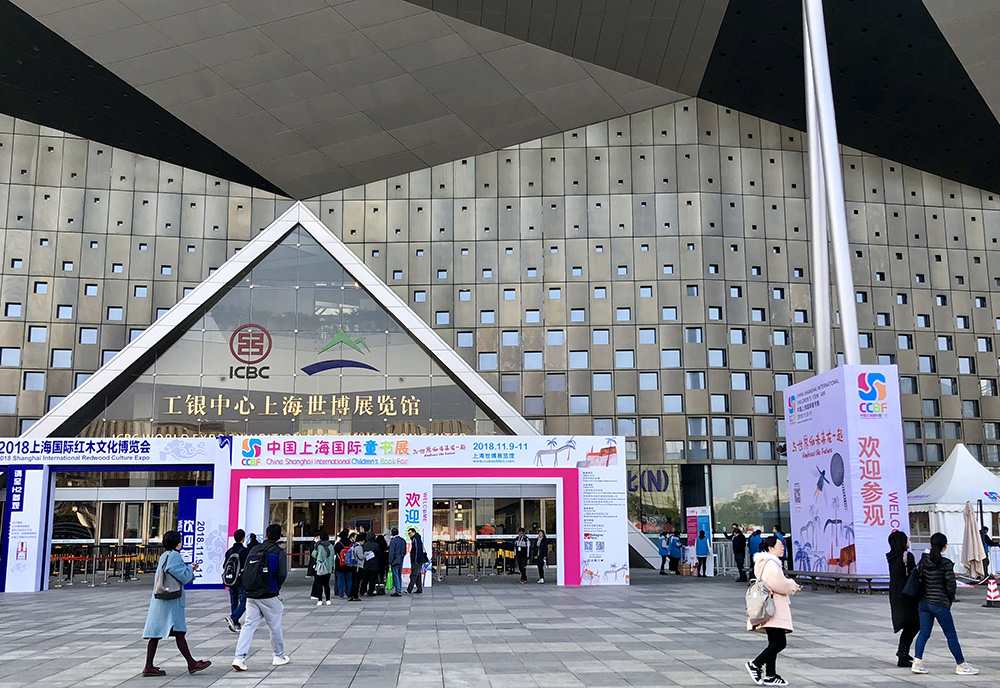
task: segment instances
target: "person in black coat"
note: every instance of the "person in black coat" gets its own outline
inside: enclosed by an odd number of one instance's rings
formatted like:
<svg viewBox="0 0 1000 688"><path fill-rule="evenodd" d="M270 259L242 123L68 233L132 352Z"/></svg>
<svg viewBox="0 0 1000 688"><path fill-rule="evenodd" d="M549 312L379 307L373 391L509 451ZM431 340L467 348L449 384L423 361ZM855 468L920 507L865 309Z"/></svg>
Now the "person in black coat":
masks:
<svg viewBox="0 0 1000 688"><path fill-rule="evenodd" d="M912 667L911 646L920 626L917 608L917 599L906 595L902 592L911 573L916 567L914 556L908 549L908 536L900 531L894 531L888 537L889 551L886 555L889 574L889 599L893 631L900 633L897 651L897 667Z"/></svg>
<svg viewBox="0 0 1000 688"><path fill-rule="evenodd" d="M737 582L747 582L745 567L747 540L745 535L740 527L738 523L733 523L731 532L725 535L731 542L734 558L738 571L739 576Z"/></svg>
<svg viewBox="0 0 1000 688"><path fill-rule="evenodd" d="M983 559L984 573L984 577L988 577L991 575L990 568L990 549L997 545L997 541L990 537L990 529L986 526L982 526L980 530L980 536L984 546L985 558Z"/></svg>
<svg viewBox="0 0 1000 688"><path fill-rule="evenodd" d="M416 587L416 594L421 594L423 591L423 574L422 567L428 560L421 537L412 526L408 530L408 534L410 538L410 578L407 587L407 594L413 593L413 588Z"/></svg>

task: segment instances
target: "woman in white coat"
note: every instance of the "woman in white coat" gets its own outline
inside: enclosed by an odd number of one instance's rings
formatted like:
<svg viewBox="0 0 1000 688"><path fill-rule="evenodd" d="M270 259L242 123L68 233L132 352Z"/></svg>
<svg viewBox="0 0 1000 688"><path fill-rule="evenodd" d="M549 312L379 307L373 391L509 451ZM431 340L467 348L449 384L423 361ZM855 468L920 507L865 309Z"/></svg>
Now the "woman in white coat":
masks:
<svg viewBox="0 0 1000 688"><path fill-rule="evenodd" d="M772 593L775 611L772 617L760 625L753 626L748 622L748 629L767 634L768 645L755 659L746 663L745 667L756 685L784 686L789 684L776 671L775 665L777 656L786 646L786 636L793 631L790 596L800 591L801 587L793 580L784 576L781 561L785 553L784 542L773 535L763 539L760 550L754 557L754 578L765 583Z"/></svg>

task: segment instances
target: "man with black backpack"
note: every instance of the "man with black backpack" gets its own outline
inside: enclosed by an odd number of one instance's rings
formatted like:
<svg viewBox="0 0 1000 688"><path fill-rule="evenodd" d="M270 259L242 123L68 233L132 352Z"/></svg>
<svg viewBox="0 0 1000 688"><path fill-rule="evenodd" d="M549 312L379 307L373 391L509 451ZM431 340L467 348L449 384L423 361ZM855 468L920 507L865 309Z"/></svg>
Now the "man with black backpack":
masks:
<svg viewBox="0 0 1000 688"><path fill-rule="evenodd" d="M238 633L241 625L240 621L246 609L246 593L240 579L240 575L245 567L249 550L243 543L245 538L245 530L238 529L233 534L234 544L225 552L223 571L223 584L229 589L231 606L231 614L225 618L227 626L231 632Z"/></svg>
<svg viewBox="0 0 1000 688"><path fill-rule="evenodd" d="M281 587L287 578L287 553L277 544L282 535L280 524L272 524L267 527L264 542L256 546L250 551L241 576L241 582L246 591L247 605L246 618L241 628L232 664L233 670L247 671L246 658L249 653L256 629L262 621L269 627L274 656L272 666L283 666L291 661L284 651L282 619L284 607L279 595Z"/></svg>

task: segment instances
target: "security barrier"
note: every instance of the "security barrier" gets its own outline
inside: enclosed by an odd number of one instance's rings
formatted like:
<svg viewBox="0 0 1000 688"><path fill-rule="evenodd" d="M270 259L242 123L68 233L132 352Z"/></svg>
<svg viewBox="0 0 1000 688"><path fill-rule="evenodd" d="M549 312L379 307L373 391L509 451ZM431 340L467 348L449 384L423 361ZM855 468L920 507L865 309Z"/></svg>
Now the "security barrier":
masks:
<svg viewBox="0 0 1000 688"><path fill-rule="evenodd" d="M163 548L158 545L141 545L54 544L50 558L49 579L49 588L71 587L75 585L91 587L136 581L144 574L154 572Z"/></svg>

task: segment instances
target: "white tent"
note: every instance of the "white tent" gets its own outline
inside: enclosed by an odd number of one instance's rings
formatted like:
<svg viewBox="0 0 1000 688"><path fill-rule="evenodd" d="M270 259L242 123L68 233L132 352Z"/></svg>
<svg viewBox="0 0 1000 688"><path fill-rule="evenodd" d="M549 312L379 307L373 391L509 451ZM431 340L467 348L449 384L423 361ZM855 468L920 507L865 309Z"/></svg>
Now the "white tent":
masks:
<svg viewBox="0 0 1000 688"><path fill-rule="evenodd" d="M963 444L958 443L945 463L925 482L908 495L909 512L925 512L929 514L930 533L941 532L947 536L951 552L949 558L958 564L963 558L961 553L964 531L963 509L969 501L978 514L978 503L981 499L986 525L990 525L991 513L1000 512L1000 477L987 469L975 458ZM993 560L997 551L994 547L991 553L991 569L997 565Z"/></svg>

